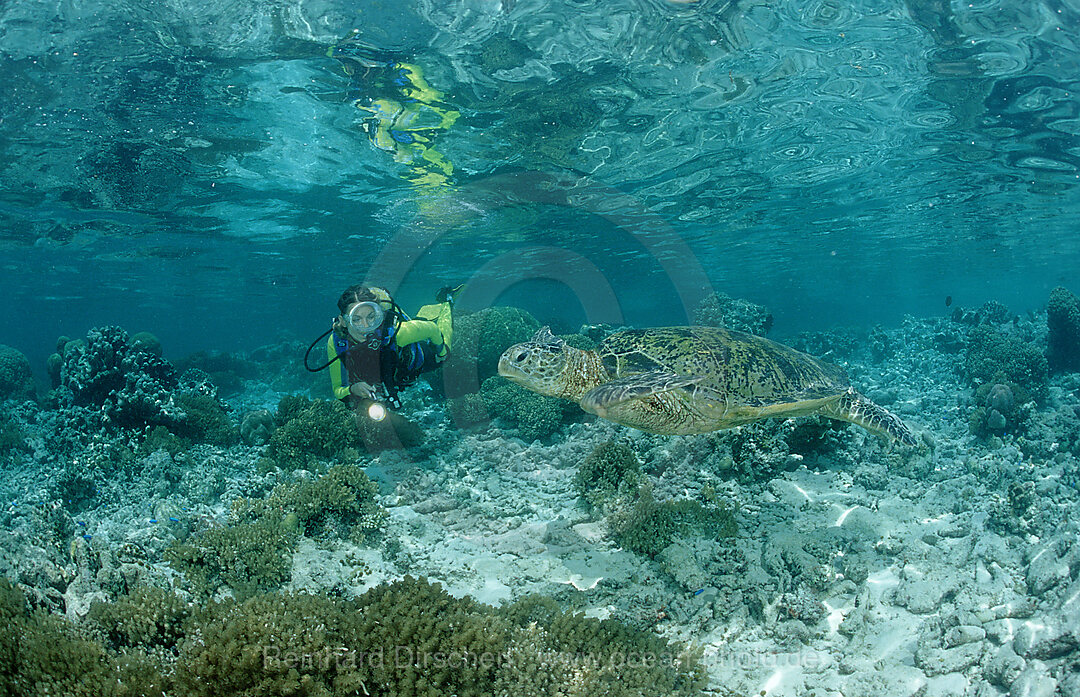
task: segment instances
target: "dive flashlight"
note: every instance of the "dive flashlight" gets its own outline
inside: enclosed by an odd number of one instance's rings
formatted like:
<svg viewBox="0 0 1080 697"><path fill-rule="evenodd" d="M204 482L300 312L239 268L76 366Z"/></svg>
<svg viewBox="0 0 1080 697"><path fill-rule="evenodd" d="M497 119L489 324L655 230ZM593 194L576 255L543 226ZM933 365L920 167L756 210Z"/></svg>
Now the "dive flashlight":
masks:
<svg viewBox="0 0 1080 697"><path fill-rule="evenodd" d="M359 404L363 409L366 416L374 421L380 421L388 416L387 407L381 402L371 399L366 399Z"/></svg>
<svg viewBox="0 0 1080 697"><path fill-rule="evenodd" d="M367 405L366 410L367 415L372 421L381 422L386 417L387 411L384 405L376 401L372 401Z"/></svg>

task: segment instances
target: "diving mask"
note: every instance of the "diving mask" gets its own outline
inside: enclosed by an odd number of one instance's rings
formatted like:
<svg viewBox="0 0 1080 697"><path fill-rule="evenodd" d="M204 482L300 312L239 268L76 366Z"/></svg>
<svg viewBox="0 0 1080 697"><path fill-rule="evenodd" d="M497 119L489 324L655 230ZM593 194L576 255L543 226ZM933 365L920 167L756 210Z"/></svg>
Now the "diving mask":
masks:
<svg viewBox="0 0 1080 697"><path fill-rule="evenodd" d="M351 306L344 317L344 321L350 335L358 341L364 341L376 330L382 325L385 315L384 311L378 303L372 302L360 302Z"/></svg>

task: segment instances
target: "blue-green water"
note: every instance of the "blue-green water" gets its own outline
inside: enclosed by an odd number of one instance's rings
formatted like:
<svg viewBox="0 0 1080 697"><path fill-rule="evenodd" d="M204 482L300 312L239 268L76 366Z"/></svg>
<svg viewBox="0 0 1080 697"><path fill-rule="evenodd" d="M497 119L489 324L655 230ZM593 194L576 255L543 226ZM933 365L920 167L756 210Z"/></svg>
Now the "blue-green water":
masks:
<svg viewBox="0 0 1080 697"><path fill-rule="evenodd" d="M408 306L425 299L443 281L498 275L499 287L557 274L521 250L537 246L578 259L612 289L621 313L637 324L662 324L700 296L702 284L770 306L781 332L940 314L946 296L971 307L993 297L1021 312L1044 304L1049 288L1071 280L1078 261L1078 10L1069 2L813 2L474 2L71 4L8 3L0 17L3 186L0 213L4 252L5 340L37 359L57 333L77 334L106 321L155 331L175 352L245 346L253 337L317 333L338 289L359 278L395 285ZM413 63L459 119L431 135L432 145L453 167L443 184L419 192L410 167L372 145L350 100L363 90L326 51L355 28L363 40ZM546 293L522 288L514 302ZM569 301L575 323L587 310Z"/></svg>

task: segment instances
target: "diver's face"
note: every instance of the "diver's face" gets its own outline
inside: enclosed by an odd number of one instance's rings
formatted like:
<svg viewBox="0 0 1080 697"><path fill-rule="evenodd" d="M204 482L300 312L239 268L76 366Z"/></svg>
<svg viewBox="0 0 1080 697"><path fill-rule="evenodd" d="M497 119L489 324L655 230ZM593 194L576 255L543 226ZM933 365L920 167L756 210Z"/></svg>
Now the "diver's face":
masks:
<svg viewBox="0 0 1080 697"><path fill-rule="evenodd" d="M373 302L358 302L350 306L341 318L343 323L354 338L361 341L377 330L384 320L384 313L381 307Z"/></svg>
<svg viewBox="0 0 1080 697"><path fill-rule="evenodd" d="M354 324L364 328L374 328L376 317L378 313L371 307L369 303L358 303L351 308L348 315Z"/></svg>

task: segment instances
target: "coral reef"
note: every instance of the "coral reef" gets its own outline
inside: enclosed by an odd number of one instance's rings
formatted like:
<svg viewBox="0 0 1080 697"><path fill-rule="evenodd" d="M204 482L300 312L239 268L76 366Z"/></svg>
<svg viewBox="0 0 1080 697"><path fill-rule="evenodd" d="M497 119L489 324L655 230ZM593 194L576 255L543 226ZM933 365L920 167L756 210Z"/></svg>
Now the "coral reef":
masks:
<svg viewBox="0 0 1080 697"><path fill-rule="evenodd" d="M989 300L976 310L970 310L958 307L953 310L951 317L953 322L975 326L981 325L992 326L1002 325L1013 319L1013 315L1005 305L995 300Z"/></svg>
<svg viewBox="0 0 1080 697"><path fill-rule="evenodd" d="M698 325L722 327L757 335L764 336L772 329L773 317L767 308L743 299L735 299L721 292L718 292L703 299L693 313L693 324Z"/></svg>
<svg viewBox="0 0 1080 697"><path fill-rule="evenodd" d="M175 455L186 449L184 441L164 426L156 426L149 431L139 447L140 452L144 454L148 454L159 451L165 451L171 455Z"/></svg>
<svg viewBox="0 0 1080 697"><path fill-rule="evenodd" d="M1033 414L1033 401L1031 396L1021 387L1015 383L1007 382L1003 383L994 382L984 384L977 389L974 396L975 406L971 413L970 426L972 434L984 439L994 436L1002 436L1008 433L1018 434L1023 432Z"/></svg>
<svg viewBox="0 0 1080 697"><path fill-rule="evenodd" d="M263 445L268 443L276 427L274 415L268 409L258 409L244 414L241 419L239 428L240 438L246 445Z"/></svg>
<svg viewBox="0 0 1080 697"><path fill-rule="evenodd" d="M468 393L457 397L450 398L447 402L447 410L455 426L465 429L478 426L488 423L491 417L484 399L479 393Z"/></svg>
<svg viewBox="0 0 1080 697"><path fill-rule="evenodd" d="M1066 288L1058 286L1050 292L1047 312L1048 339L1047 356L1050 370L1058 372L1080 371L1080 298Z"/></svg>
<svg viewBox="0 0 1080 697"><path fill-rule="evenodd" d="M128 343L132 349L149 353L159 358L163 356L163 348L161 342L153 333L145 332L138 332L130 336Z"/></svg>
<svg viewBox="0 0 1080 697"><path fill-rule="evenodd" d="M227 447L237 442L239 433L229 417L223 404L213 395L194 392L179 394L176 400L184 415L175 428L177 435L195 442L203 442Z"/></svg>
<svg viewBox="0 0 1080 697"><path fill-rule="evenodd" d="M548 437L559 430L569 413L581 413L575 403L553 397L549 397L537 394L498 376L493 376L484 381L480 393L488 412L495 417L518 429L523 439L527 441Z"/></svg>
<svg viewBox="0 0 1080 697"><path fill-rule="evenodd" d="M158 355L158 346L146 335L134 342L119 326L90 329L85 341L62 341L62 362L60 374L59 403L63 408L82 407L89 409L104 428L140 430L162 426L189 440L227 446L236 441L235 429L216 395L216 389L205 372L189 369L181 374L166 360Z"/></svg>
<svg viewBox="0 0 1080 697"><path fill-rule="evenodd" d="M344 457L355 457L357 448L362 444L355 418L341 401L311 400L298 396L287 396L282 399L278 406L277 419L280 425L270 438L267 452L283 470L308 469L318 460L331 460Z"/></svg>
<svg viewBox="0 0 1080 697"><path fill-rule="evenodd" d="M50 380L50 388L54 389L60 386L61 382L61 374L63 363L63 357L58 353L54 353L49 355L46 361L46 370Z"/></svg>
<svg viewBox="0 0 1080 697"><path fill-rule="evenodd" d="M635 453L627 445L611 441L607 441L595 447L582 462L575 473L574 486L580 496L594 508L602 510L605 503L619 495L625 496L636 491L644 482L640 463Z"/></svg>
<svg viewBox="0 0 1080 697"><path fill-rule="evenodd" d="M226 600L196 611L168 592L143 588L113 603L95 604L88 623L104 641L78 637L78 628L42 611L28 612L22 593L0 578L0 659L0 692L15 697L43 694L205 697L272 697L288 695L432 697L436 695L541 697L554 694L635 697L656 694L684 697L701 694L705 675L698 655L659 638L609 620L602 621L562 611L551 600L529 597L499 610L467 598L454 598L437 585L407 576L396 583L379 585L353 601L306 594L262 594L242 600Z"/></svg>
<svg viewBox="0 0 1080 697"><path fill-rule="evenodd" d="M195 369L202 370L211 376L214 383L226 394L234 394L239 392L243 389L245 380L256 379L264 372L259 364L248 358L237 354L218 351L201 351L189 355L175 362L178 370Z"/></svg>
<svg viewBox="0 0 1080 697"><path fill-rule="evenodd" d="M28 446L26 443L23 432L17 423L9 420L0 418L0 456L28 450Z"/></svg>
<svg viewBox="0 0 1080 697"><path fill-rule="evenodd" d="M325 538L349 538L362 543L369 543L381 535L388 513L376 500L378 488L360 467L353 465L338 465L329 468L325 474L315 479L280 485L273 490L267 498L254 500L240 499L234 506L234 514L238 519L247 521L262 518L277 518L292 528L298 525L305 536Z"/></svg>
<svg viewBox="0 0 1080 697"><path fill-rule="evenodd" d="M30 697L34 695L71 695L75 697L142 695L146 697L164 697L166 682L163 676L147 657L136 655L111 657L101 643L84 638L64 619L40 609L28 611L23 593L4 578L0 579L0 694L16 697Z"/></svg>
<svg viewBox="0 0 1080 697"><path fill-rule="evenodd" d="M92 604L86 620L95 625L111 650L136 648L146 651L161 649L173 653L184 636L184 625L193 614L193 607L172 592L151 586L141 586L112 602L99 601Z"/></svg>
<svg viewBox="0 0 1080 697"><path fill-rule="evenodd" d="M1037 402L1043 402L1047 398L1049 371L1046 357L1036 346L1010 334L1006 334L985 326L976 326L969 332L967 349L965 357L965 372L970 382L976 387L990 382L1001 383L1010 382L1020 386L1032 395Z"/></svg>
<svg viewBox="0 0 1080 697"><path fill-rule="evenodd" d="M170 545L165 555L166 560L183 575L194 592L201 596L211 596L223 587L229 587L238 598L278 589L290 576L291 556L301 535L326 539L350 539L361 544L371 543L382 535L388 512L376 501L377 487L358 466L340 465L330 468L323 476L278 485L265 499L241 499L235 500L229 524L208 527Z"/></svg>
<svg viewBox="0 0 1080 697"><path fill-rule="evenodd" d="M29 361L24 354L12 347L0 344L0 399L31 400L36 399L36 393Z"/></svg>
<svg viewBox="0 0 1080 697"><path fill-rule="evenodd" d="M513 344L529 340L540 327L539 322L527 312L518 308L497 306L484 309L476 313L454 316L454 344L453 349L443 368L447 395L453 397L476 391L481 383L497 373L498 360L502 353Z"/></svg>
<svg viewBox="0 0 1080 697"><path fill-rule="evenodd" d="M631 498L611 507L611 511L607 517L608 526L617 542L622 546L637 553L652 557L657 555L678 538L690 536L704 536L711 539L733 538L738 532L733 510L713 503L704 505L699 501L688 499L657 501L650 486L645 485Z"/></svg>
<svg viewBox="0 0 1080 697"><path fill-rule="evenodd" d="M286 526L281 520L259 519L252 522L212 527L196 533L184 541L177 540L166 550L165 560L184 576L191 590L199 596L211 596L224 586L232 590L235 595L242 598L277 589L290 578L291 554L296 544L296 531Z"/></svg>
<svg viewBox="0 0 1080 697"><path fill-rule="evenodd" d="M176 673L184 695L360 694L414 696L455 694L465 696L498 695L605 694L613 697L650 694L699 695L702 675L697 658L658 639L613 623L565 613L540 601L525 600L501 610L464 598L453 598L437 585L407 576L399 582L377 586L352 602L307 595L259 596L240 603L225 603L210 607L181 650ZM617 656L649 652L657 660L624 665ZM247 647L258 648L257 660L250 660Z"/></svg>

